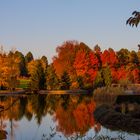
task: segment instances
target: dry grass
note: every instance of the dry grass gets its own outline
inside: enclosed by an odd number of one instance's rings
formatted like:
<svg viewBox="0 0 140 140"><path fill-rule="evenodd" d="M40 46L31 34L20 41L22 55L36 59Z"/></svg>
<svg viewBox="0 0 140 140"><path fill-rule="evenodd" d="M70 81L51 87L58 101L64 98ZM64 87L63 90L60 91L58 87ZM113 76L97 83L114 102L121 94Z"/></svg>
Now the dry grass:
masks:
<svg viewBox="0 0 140 140"><path fill-rule="evenodd" d="M118 95L125 94L125 92L123 88L121 87L101 87L103 88L98 88L93 91L93 96L95 101L101 102L114 103Z"/></svg>

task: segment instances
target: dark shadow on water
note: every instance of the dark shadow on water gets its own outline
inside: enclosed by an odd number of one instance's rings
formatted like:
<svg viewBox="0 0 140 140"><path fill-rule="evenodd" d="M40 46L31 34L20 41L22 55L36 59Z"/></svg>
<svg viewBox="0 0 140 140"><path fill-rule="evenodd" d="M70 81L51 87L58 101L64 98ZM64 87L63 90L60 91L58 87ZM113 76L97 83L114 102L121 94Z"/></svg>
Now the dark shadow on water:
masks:
<svg viewBox="0 0 140 140"><path fill-rule="evenodd" d="M112 130L117 130L117 131L121 130L125 132L137 134L140 134L140 118L138 117L133 117L139 115L140 115L140 110L135 111L131 111L127 113L124 110L124 108L122 108L122 112L118 112L114 109L116 108L110 107L112 106L106 105L105 104L100 106L94 111L94 116L96 121L98 122L103 126Z"/></svg>

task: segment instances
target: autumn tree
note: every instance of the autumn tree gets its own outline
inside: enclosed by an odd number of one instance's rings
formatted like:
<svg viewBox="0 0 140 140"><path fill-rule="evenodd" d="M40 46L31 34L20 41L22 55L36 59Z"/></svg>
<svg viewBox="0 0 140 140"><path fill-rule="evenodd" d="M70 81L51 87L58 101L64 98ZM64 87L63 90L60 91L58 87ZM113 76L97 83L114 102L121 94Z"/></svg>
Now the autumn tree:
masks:
<svg viewBox="0 0 140 140"><path fill-rule="evenodd" d="M121 67L117 69L117 81L119 81L123 79L125 79L123 80L127 79L128 75L128 70L123 66L121 66Z"/></svg>
<svg viewBox="0 0 140 140"><path fill-rule="evenodd" d="M73 67L74 67L77 77L77 78L80 77L81 77L84 82L83 85L83 87L87 87L88 86L90 82L89 83L89 78L91 78L89 74L88 75L89 65L89 58L88 54L84 51L83 50L79 50L76 55Z"/></svg>
<svg viewBox="0 0 140 140"><path fill-rule="evenodd" d="M67 71L69 73L73 73L73 63L75 55L75 52L78 45L78 42L74 41L68 41L62 44L62 45L57 47L56 52L59 54L53 58L53 64L55 69L58 76L59 76L60 78L64 71Z"/></svg>
<svg viewBox="0 0 140 140"><path fill-rule="evenodd" d="M74 67L76 71L77 76L81 76L81 77L85 78L86 74L88 70L89 60L88 55L85 51L81 50L79 50L76 55L74 63Z"/></svg>
<svg viewBox="0 0 140 140"><path fill-rule="evenodd" d="M131 72L131 73L130 77L131 75L130 80L132 83L136 83L139 84L140 82L140 70L138 68L134 68Z"/></svg>
<svg viewBox="0 0 140 140"><path fill-rule="evenodd" d="M92 87L93 82L95 79L98 69L99 66L98 63L99 62L97 57L94 52L90 51L86 52L82 50L79 50L76 55L74 63L74 68L76 72L77 77L80 77L78 76L82 77L83 80L85 84L84 85L85 87L89 86L87 87Z"/></svg>
<svg viewBox="0 0 140 140"><path fill-rule="evenodd" d="M118 59L116 54L114 50L112 48L108 48L110 49L104 51L101 56L102 66L103 67L108 67L106 66L112 67L116 67L117 63L118 63Z"/></svg>
<svg viewBox="0 0 140 140"><path fill-rule="evenodd" d="M11 90L13 90L17 87L18 83L19 85L18 78L20 74L19 67L19 59L15 57L14 52L11 51L8 55L4 54L1 54L0 56L1 56L0 60L1 66L0 70L1 72L1 77L0 79L2 80L1 83L2 85Z"/></svg>
<svg viewBox="0 0 140 140"><path fill-rule="evenodd" d="M59 77L59 79L64 72L65 71L67 71L73 81L74 78L74 80L76 79L76 75L75 70L73 66L74 66L75 58L78 51L80 50L84 52L86 52L90 51L89 47L85 44L81 42L82 43L78 43L77 41L68 41L64 43L56 49L58 55L53 58L53 64L57 74Z"/></svg>

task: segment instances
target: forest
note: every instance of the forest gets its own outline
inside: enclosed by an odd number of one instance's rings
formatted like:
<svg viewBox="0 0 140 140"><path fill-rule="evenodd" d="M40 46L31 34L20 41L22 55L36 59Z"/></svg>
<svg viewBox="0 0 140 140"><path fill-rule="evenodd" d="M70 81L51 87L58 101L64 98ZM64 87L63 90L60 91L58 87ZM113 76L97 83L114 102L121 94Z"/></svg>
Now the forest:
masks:
<svg viewBox="0 0 140 140"><path fill-rule="evenodd" d="M28 87L32 90L39 90L43 89L50 90L57 90L62 89L60 90L71 89L94 89L98 87L104 87L104 86L108 87L114 84L118 84L122 81L129 83L136 84L140 84L140 50L136 51L123 48L118 51L116 51L111 48L105 50L101 50L101 47L98 45L92 48L86 45L85 43L76 41L67 41L62 44L56 48L56 55L52 59L52 63L48 64L47 56L42 56L41 58L35 59L32 53L33 52L29 52L25 55L17 50L12 50L8 52L5 52L2 46L0 52L0 89L14 90L19 87L21 79L29 80Z"/></svg>

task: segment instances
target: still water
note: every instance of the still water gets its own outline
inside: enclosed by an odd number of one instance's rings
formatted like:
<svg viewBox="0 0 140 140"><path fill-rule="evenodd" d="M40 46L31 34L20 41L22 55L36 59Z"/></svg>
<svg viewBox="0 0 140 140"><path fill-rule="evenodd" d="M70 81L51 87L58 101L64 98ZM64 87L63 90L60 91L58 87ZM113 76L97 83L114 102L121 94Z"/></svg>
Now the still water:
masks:
<svg viewBox="0 0 140 140"><path fill-rule="evenodd" d="M107 129L94 120L93 113L97 105L94 101L92 97L88 97L85 95L37 95L31 96L0 96L0 139L15 140L138 140L139 136L135 134L130 134L126 132L120 130L114 131Z"/></svg>

